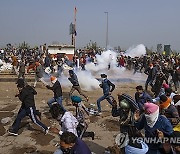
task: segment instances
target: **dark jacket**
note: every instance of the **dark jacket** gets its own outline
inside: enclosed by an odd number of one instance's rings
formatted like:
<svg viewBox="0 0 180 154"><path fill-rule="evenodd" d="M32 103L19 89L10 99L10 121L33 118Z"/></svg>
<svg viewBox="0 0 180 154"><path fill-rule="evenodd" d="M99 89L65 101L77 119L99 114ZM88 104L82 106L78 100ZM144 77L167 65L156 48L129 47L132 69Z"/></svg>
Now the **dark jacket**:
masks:
<svg viewBox="0 0 180 154"><path fill-rule="evenodd" d="M18 96L20 100L22 103L22 108L26 108L33 107L35 106L35 102L34 95L38 94L37 93L31 86L28 85L24 87Z"/></svg>
<svg viewBox="0 0 180 154"><path fill-rule="evenodd" d="M71 154L91 154L91 152L87 145L83 142L85 141L83 141L79 138L77 138L76 142L73 148L72 149L72 150Z"/></svg>
<svg viewBox="0 0 180 154"><path fill-rule="evenodd" d="M137 103L140 109L142 109L142 108L145 102L146 103L148 101L152 102L152 98L148 93L144 92L143 92L142 96L139 96L139 94L137 91L135 94L135 100Z"/></svg>
<svg viewBox="0 0 180 154"><path fill-rule="evenodd" d="M79 86L79 84L77 76L73 71L73 74L68 78L69 80L73 85L74 86Z"/></svg>
<svg viewBox="0 0 180 154"><path fill-rule="evenodd" d="M46 87L54 92L54 98L57 98L62 96L62 90L60 82L57 80L51 88L48 84Z"/></svg>
<svg viewBox="0 0 180 154"><path fill-rule="evenodd" d="M101 86L100 86L103 90L103 94L105 95L109 95L109 92L111 92L115 89L115 85L108 80L109 79L104 79L102 82Z"/></svg>
<svg viewBox="0 0 180 154"><path fill-rule="evenodd" d="M155 78L157 71L158 70L154 67L151 69L149 66L144 72L147 76L148 74L148 78L153 79Z"/></svg>
<svg viewBox="0 0 180 154"><path fill-rule="evenodd" d="M46 55L45 60L44 67L49 67L51 62L49 57L47 56Z"/></svg>
<svg viewBox="0 0 180 154"><path fill-rule="evenodd" d="M151 92L155 92L156 95L154 96L157 97L160 92L160 90L162 87L163 82L166 81L166 84L168 84L168 81L164 73L157 73L157 74L154 81L155 81L154 85L153 85L151 90L153 91Z"/></svg>
<svg viewBox="0 0 180 154"><path fill-rule="evenodd" d="M168 119L171 123L173 125L177 125L177 124L179 120L179 114L177 108L173 105L171 104L167 109L163 109L162 112ZM172 120L175 118L177 121L175 124Z"/></svg>

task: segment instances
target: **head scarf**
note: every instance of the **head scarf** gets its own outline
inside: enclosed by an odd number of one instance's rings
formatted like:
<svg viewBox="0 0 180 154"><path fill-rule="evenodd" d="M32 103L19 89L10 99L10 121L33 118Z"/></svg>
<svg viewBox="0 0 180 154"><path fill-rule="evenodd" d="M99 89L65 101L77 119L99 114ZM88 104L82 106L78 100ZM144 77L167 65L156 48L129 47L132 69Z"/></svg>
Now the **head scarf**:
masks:
<svg viewBox="0 0 180 154"><path fill-rule="evenodd" d="M144 106L146 112L145 116L147 124L151 129L153 126L154 126L158 119L159 113L159 108L156 104L150 103L145 103Z"/></svg>

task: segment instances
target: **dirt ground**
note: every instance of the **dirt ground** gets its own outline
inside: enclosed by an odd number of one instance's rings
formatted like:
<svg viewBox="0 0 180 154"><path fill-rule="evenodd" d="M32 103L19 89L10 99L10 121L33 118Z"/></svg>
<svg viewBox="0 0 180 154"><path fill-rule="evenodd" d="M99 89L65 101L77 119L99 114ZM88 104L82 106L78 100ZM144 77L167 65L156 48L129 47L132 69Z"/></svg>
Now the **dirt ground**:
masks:
<svg viewBox="0 0 180 154"><path fill-rule="evenodd" d="M59 137L56 135L51 133L44 135L42 131L36 126L34 125L28 117L23 119L19 133L18 137L10 136L7 132L8 128L10 127L14 120L16 116L21 103L18 99L14 97L17 91L15 82L0 82L0 120L9 116L12 119L6 124L0 123L0 149L2 154L22 154L26 153L41 154L51 154L58 148L54 145L59 142ZM95 139L91 141L91 138L82 138L88 145L92 152L98 154L102 154L108 146L113 146L115 137L119 132L119 127L118 118L111 117L111 108L107 101L101 102L103 112L101 116L91 116L90 118L91 122L88 128L89 131L95 131ZM49 113L49 109L47 105L47 100L53 96L53 93L45 87L39 82L36 89L38 93L36 97L36 104L37 108L42 112L42 122L49 126L54 126L58 128L60 127L56 121L52 119ZM127 93L134 97L135 87L140 83L127 83L116 83L116 88L112 94L117 100L117 94L122 93ZM96 101L102 94L102 90L101 88L91 91L85 92L89 97L89 104L85 103L87 105L91 104L95 104L96 108ZM68 104L72 104L71 103L68 97L68 93L71 89L63 87L63 94L64 98L63 103L65 107L69 110L74 113L75 108ZM77 94L76 92L73 94Z"/></svg>

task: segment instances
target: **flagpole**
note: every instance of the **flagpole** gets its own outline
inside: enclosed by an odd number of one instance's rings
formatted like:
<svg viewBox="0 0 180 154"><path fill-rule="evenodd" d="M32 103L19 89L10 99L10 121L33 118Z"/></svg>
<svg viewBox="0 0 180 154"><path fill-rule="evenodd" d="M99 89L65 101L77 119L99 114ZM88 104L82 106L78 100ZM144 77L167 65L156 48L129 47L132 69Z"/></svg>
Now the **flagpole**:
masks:
<svg viewBox="0 0 180 154"><path fill-rule="evenodd" d="M75 6L74 13L74 27L75 31L74 36L74 42L73 40L74 44L74 49L76 46L76 14L77 10Z"/></svg>

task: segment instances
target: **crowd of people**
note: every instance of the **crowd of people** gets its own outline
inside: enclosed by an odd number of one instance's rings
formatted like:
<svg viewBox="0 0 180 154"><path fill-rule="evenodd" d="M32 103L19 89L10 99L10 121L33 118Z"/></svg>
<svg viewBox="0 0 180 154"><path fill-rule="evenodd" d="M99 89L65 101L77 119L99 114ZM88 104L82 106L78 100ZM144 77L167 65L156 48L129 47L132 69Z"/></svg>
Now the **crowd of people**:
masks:
<svg viewBox="0 0 180 154"><path fill-rule="evenodd" d="M17 86L19 92L16 95L22 103L16 118L9 131L10 134L17 136L20 123L25 116L29 116L33 122L40 127L41 127L45 134L52 132L60 135L60 146L55 152L55 154L90 154L91 152L87 145L82 141L83 137L92 137L94 140L94 132L86 132L88 126L90 113L86 106L82 102L81 97L72 95L75 90L88 102L89 98L82 90L79 83L78 78L73 68L77 67L81 69L82 71L86 69L86 64L91 62L97 65L96 55L79 53L79 55L74 57L72 61L66 56L62 57L54 57L46 52L38 49L34 49L30 50L26 49L12 49L9 59L7 53L3 52L2 60L6 62L12 62L14 73L18 75ZM100 87L103 91L103 95L97 101L97 116L101 116L101 101L106 99L112 107L112 111L111 112L113 117L120 117L120 132L129 136L129 142L122 147L120 145L120 152L130 154L130 153L139 154L159 154L170 153L175 154L180 152L180 142L172 143L170 139L173 138L180 138L180 124L179 120L180 108L180 96L178 92L180 77L180 57L176 56L166 56L155 53L150 56L146 55L133 58L129 56L121 55L117 57L117 67L124 67L129 70L134 70L133 72L145 73L147 77L145 85L138 85L136 88L136 93L134 94L134 98L127 94L118 95L118 101L111 94L115 88L115 84L111 82L106 74L101 74ZM54 95L46 104L49 106L52 117L58 121L61 129L54 128L44 125L41 121L41 113L36 108L34 97L37 93L35 89L38 81L42 81L48 89L53 91ZM69 69L69 77L68 79L72 85L69 95L73 105L76 109L76 115L74 115L63 106L62 89L57 77L62 73L64 63L73 69ZM28 85L25 78L25 73L28 73L32 68L35 73L35 81L33 86ZM48 66L51 70L51 74L55 73L57 74L50 77L51 85L48 85L43 78L43 74ZM139 141L138 138L149 138L153 139L153 143L146 142L143 140ZM156 139L161 139L165 138L166 142L161 142L155 143ZM107 70L111 69L111 63L107 63Z"/></svg>

